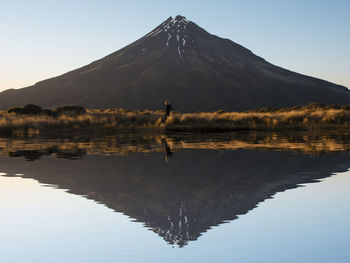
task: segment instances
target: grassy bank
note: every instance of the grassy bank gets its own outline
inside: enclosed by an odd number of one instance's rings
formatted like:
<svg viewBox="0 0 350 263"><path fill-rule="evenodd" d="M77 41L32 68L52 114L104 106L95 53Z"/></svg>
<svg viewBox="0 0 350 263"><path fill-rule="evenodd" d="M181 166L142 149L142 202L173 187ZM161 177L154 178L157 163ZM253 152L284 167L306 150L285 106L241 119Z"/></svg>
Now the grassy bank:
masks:
<svg viewBox="0 0 350 263"><path fill-rule="evenodd" d="M227 113L219 112L172 115L170 119L166 122L165 127L167 130L180 131L251 131L263 131L298 130L308 130L338 128L347 128L350 120L350 111L339 109L318 109L316 110L299 110L268 112L247 112L239 113L235 112Z"/></svg>
<svg viewBox="0 0 350 263"><path fill-rule="evenodd" d="M163 117L165 112L161 111L134 111L119 109L88 109L83 112L62 112L59 114L20 114L13 112L4 111L0 112L0 134L3 136L31 136L47 134L57 135L66 133L77 134L87 133L91 135L114 134L119 132L148 131L162 132L171 131L201 132L234 131L243 131L247 130L254 131L309 130L332 129L347 129L350 125L350 107L337 105L329 106L317 104L290 108L272 109L267 108L254 111L244 112L225 112L221 111L211 112L185 113L173 112L169 118L164 122Z"/></svg>
<svg viewBox="0 0 350 263"><path fill-rule="evenodd" d="M84 134L93 135L112 134L123 131L129 132L139 130L159 130L163 114L165 113L153 111L131 111L120 109L108 109L104 110L96 109L88 109L85 113L65 112L57 115L53 114L19 114L12 112L4 111L0 112L0 135L7 136L33 136L41 134L51 135L68 134Z"/></svg>

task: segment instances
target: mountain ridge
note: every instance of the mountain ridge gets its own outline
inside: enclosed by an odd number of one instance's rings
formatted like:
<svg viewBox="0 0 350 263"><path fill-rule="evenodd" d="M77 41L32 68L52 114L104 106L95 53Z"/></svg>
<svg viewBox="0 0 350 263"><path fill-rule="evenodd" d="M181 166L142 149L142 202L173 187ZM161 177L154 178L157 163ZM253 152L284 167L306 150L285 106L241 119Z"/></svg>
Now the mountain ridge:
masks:
<svg viewBox="0 0 350 263"><path fill-rule="evenodd" d="M274 65L233 41L210 34L204 29L182 16L177 16L174 18L170 17L154 29L129 45L87 65L58 76L38 82L32 86L16 90L7 90L0 93L0 108L4 109L14 106L22 106L30 103L34 103L44 107L52 107L70 104L76 104L88 107L99 108L117 107L133 109L148 109L153 110L163 108L162 103L164 99L170 100L176 110L187 112L202 111L211 111L221 109L228 111L240 111L263 107L279 107L318 102L329 104L350 104L350 91L345 87L290 71Z"/></svg>

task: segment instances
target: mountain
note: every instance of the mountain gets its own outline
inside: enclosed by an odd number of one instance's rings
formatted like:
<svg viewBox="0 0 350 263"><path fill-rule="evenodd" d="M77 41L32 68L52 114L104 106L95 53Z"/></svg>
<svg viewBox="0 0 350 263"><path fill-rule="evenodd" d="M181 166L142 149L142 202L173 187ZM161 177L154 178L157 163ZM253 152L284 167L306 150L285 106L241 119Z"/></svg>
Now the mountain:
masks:
<svg viewBox="0 0 350 263"><path fill-rule="evenodd" d="M163 109L163 100L167 98L172 104L174 109L186 112L222 110L229 111L240 111L269 106L274 107L298 105L313 102L320 102L330 104L350 104L350 91L345 87L290 71L273 65L254 54L249 50L231 41L211 34L181 15L174 18L170 17L149 33L131 44L107 56L88 65L57 77L39 82L32 86L17 90L11 89L0 93L0 108L5 109L12 106L21 106L32 103L45 107L53 107L61 105L74 104L90 107L119 107L133 109Z"/></svg>

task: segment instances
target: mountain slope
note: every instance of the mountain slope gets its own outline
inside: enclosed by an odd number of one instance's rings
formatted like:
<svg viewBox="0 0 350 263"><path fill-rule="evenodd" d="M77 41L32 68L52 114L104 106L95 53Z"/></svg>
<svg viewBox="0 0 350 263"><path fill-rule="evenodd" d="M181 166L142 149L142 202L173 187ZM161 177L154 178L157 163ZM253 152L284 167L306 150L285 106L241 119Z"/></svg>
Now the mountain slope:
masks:
<svg viewBox="0 0 350 263"><path fill-rule="evenodd" d="M158 109L163 107L162 103L164 99L170 100L176 110L188 112L195 111L210 111L220 109L228 111L236 110L240 111L267 106L278 107L314 102L350 104L350 93L347 88L321 80L292 72L270 64L247 49L229 40L212 35L180 15L166 20L147 35L118 51L88 65L57 77L39 82L33 86L17 90L8 90L0 93L0 107L5 108L33 103L46 107L52 107L65 104L75 104L91 107L119 107L135 109Z"/></svg>

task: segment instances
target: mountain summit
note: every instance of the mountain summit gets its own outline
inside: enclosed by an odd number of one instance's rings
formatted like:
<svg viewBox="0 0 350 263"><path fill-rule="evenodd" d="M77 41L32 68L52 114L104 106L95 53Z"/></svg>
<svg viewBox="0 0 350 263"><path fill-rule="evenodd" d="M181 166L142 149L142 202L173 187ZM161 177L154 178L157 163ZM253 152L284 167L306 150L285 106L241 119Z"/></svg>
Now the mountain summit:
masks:
<svg viewBox="0 0 350 263"><path fill-rule="evenodd" d="M240 111L269 106L274 107L288 106L304 104L311 102L350 104L350 92L347 88L325 81L296 73L273 65L254 54L249 50L231 41L211 34L182 16L170 17L145 36L125 47L107 56L88 65L57 77L39 82L32 86L17 90L6 90L0 94L0 107L4 109L13 106L22 106L30 103L34 103L44 107L54 107L60 105L74 104L90 107L117 107L133 109L159 109L163 107L163 100L167 99L173 104L174 109L186 112L222 110L229 111Z"/></svg>

